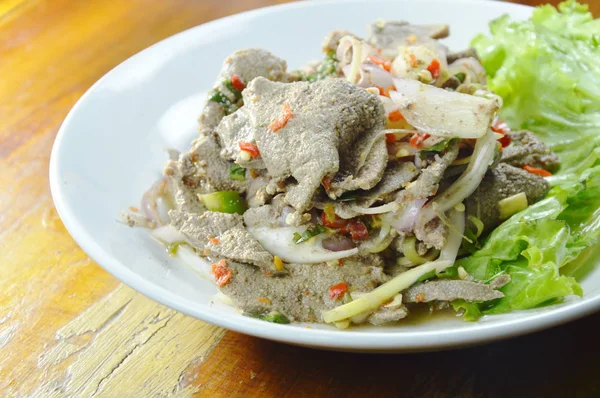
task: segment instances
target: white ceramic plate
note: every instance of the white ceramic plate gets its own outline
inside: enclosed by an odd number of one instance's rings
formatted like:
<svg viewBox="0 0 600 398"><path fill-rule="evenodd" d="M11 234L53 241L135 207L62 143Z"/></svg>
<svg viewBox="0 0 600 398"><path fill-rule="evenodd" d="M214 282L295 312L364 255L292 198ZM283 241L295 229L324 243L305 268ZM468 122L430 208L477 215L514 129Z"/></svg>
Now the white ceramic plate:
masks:
<svg viewBox="0 0 600 398"><path fill-rule="evenodd" d="M225 57L237 49L247 47L263 47L286 59L291 70L319 57L321 39L333 28L349 29L359 35L366 35L366 25L377 19L402 19L417 23L450 23L452 35L446 42L453 49L464 49L476 33L487 32L488 21L505 13L523 19L529 16L531 8L504 3L472 0L333 1L295 3L256 10L218 20L189 30L158 43L127 60L98 81L77 103L64 122L55 141L50 164L50 181L56 208L72 236L93 259L126 284L157 301L196 318L247 334L294 344L338 350L386 352L429 350L469 345L543 329L590 313L600 307L600 267L587 274L582 283L585 290L585 298L569 300L557 306L484 318L476 323L467 323L454 317L415 323L405 322L392 327L365 327L342 331L323 325L277 325L245 317L223 304L211 303L217 288L211 282L202 278L179 260L169 257L162 246L152 239L147 230L130 228L117 221L119 213L129 206L138 204L143 192L159 177L169 147L186 150L195 135L196 119L201 110L206 90L210 89Z"/></svg>

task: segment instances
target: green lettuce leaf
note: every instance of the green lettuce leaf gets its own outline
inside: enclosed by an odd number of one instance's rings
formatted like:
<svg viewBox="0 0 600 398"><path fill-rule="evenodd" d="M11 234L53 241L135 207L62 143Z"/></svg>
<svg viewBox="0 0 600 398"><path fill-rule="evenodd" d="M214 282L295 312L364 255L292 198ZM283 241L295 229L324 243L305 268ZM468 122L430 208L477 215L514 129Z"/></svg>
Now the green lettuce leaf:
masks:
<svg viewBox="0 0 600 398"><path fill-rule="evenodd" d="M557 9L548 5L537 8L527 21L513 21L506 15L490 23L490 36L480 35L475 37L472 44L478 52L487 71L489 87L504 99L501 117L514 129L527 129L533 131L557 153L561 162L560 170L548 180L553 188L545 199L516 214L497 228L486 240L482 248L470 256L459 260L455 266L461 266L478 280L487 282L504 273L510 274L512 281L501 289L505 296L493 302L478 304L459 301L452 303L455 310L463 312L465 320L474 320L483 314L495 314L520 309L528 309L556 302L569 295L582 295L582 290L576 280L562 271L573 267L564 267L580 257L583 251L596 243L600 237L600 20L594 20L586 7L573 0L561 3Z"/></svg>

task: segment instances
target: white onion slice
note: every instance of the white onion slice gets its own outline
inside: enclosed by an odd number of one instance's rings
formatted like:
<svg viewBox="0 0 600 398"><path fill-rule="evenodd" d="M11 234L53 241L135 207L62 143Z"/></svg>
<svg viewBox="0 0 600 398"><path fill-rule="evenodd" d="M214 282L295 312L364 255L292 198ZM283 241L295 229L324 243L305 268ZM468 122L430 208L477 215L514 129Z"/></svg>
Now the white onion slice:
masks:
<svg viewBox="0 0 600 398"><path fill-rule="evenodd" d="M446 244L442 249L438 258L438 260L445 260L454 262L455 261L462 243L465 226L465 212L460 212L455 210L451 212L449 218L450 224L449 229L449 233Z"/></svg>
<svg viewBox="0 0 600 398"><path fill-rule="evenodd" d="M339 44L336 55L342 66L351 65L346 75L347 80L357 84L361 77L361 72L360 67L364 60L370 55L375 53L374 48L362 41L350 35L341 38ZM351 52L351 60L348 65L346 61L348 52Z"/></svg>
<svg viewBox="0 0 600 398"><path fill-rule="evenodd" d="M159 226L164 224L160 212L158 208L158 199L163 196L166 192L168 183L166 178L162 178L154 183L147 191L143 194L141 202L141 210L145 217L154 222Z"/></svg>
<svg viewBox="0 0 600 398"><path fill-rule="evenodd" d="M418 215L422 207L426 203L427 199L416 199L407 203L400 211L389 216L389 219L391 226L400 231L408 232L412 231Z"/></svg>
<svg viewBox="0 0 600 398"><path fill-rule="evenodd" d="M185 236L180 232L171 224L169 224L156 228L151 231L152 236L162 242L168 244L172 244L177 243L186 242Z"/></svg>
<svg viewBox="0 0 600 398"><path fill-rule="evenodd" d="M421 212L417 221L420 229L436 216L436 211L444 213L458 204L462 202L476 190L488 169L493 162L497 142L491 130L489 130L487 134L477 140L474 150L471 156L471 161L468 166L459 179L454 182L451 186L428 203Z"/></svg>
<svg viewBox="0 0 600 398"><path fill-rule="evenodd" d="M195 271L205 278L212 280L211 270L211 266L210 262L198 255L193 249L186 245L179 245L176 256L178 258L188 265Z"/></svg>
<svg viewBox="0 0 600 398"><path fill-rule="evenodd" d="M448 66L448 73L451 77L459 73L465 73L465 78L463 84L476 83L482 84L486 84L486 72L484 68L479 61L471 57L466 58L462 58L457 60Z"/></svg>
<svg viewBox="0 0 600 398"><path fill-rule="evenodd" d="M390 245L393 240L394 236L390 234L391 227L387 219L384 218L382 221L382 225L379 233L377 237L371 239L366 241L361 245L361 249L363 249L370 253L378 253L386 249Z"/></svg>
<svg viewBox="0 0 600 398"><path fill-rule="evenodd" d="M390 91L390 97L394 103L400 106L400 111L405 119L420 132L443 137L479 138L485 135L498 109L497 103L491 100L471 95L448 91L434 86L424 84L412 79L393 78L397 91Z"/></svg>
<svg viewBox="0 0 600 398"><path fill-rule="evenodd" d="M352 210L359 214L371 215L387 213L397 211L400 205L396 202L391 202L377 207L366 208L355 205L350 206Z"/></svg>
<svg viewBox="0 0 600 398"><path fill-rule="evenodd" d="M251 234L267 251L276 256L279 256L283 261L291 263L318 263L342 259L354 255L358 253L358 248L334 252L327 250L322 247L321 242L324 236L320 235L313 240L298 244L293 243L294 233L302 233L304 228L289 227L279 228L272 228L264 227L249 227L248 230Z"/></svg>
<svg viewBox="0 0 600 398"><path fill-rule="evenodd" d="M355 82L358 86L366 88L376 86L385 88L393 86L392 74L375 65L369 64L361 64L359 68L359 78ZM352 65L347 65L342 69L347 78L351 71Z"/></svg>

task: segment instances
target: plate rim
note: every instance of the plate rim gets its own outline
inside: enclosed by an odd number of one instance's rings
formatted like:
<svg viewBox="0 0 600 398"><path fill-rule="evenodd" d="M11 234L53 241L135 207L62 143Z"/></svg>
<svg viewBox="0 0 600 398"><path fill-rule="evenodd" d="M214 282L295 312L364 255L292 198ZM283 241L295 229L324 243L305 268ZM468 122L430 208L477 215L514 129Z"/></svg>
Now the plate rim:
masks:
<svg viewBox="0 0 600 398"><path fill-rule="evenodd" d="M490 324L474 324L473 328L453 330L440 330L413 332L365 332L311 329L274 324L246 317L219 317L197 305L194 301L183 298L139 276L101 246L79 221L69 203L62 187L64 183L59 172L60 160L71 121L87 98L117 69L141 56L177 40L195 30L202 30L250 18L258 14L276 13L297 8L316 7L326 4L366 3L366 0L322 0L318 2L295 2L259 8L227 16L192 27L162 40L138 52L117 65L99 79L77 100L58 130L50 155L49 174L50 189L55 207L68 232L84 252L105 270L128 286L157 302L197 319L237 332L281 342L330 350L374 352L407 352L436 350L463 347L517 336L549 328L586 316L600 309L600 296L582 299L553 309L522 318L509 319L503 322ZM485 0L452 0L458 4L483 4L506 11L511 8L534 9L530 6ZM442 0L426 0L431 4ZM387 0L376 0L381 3Z"/></svg>

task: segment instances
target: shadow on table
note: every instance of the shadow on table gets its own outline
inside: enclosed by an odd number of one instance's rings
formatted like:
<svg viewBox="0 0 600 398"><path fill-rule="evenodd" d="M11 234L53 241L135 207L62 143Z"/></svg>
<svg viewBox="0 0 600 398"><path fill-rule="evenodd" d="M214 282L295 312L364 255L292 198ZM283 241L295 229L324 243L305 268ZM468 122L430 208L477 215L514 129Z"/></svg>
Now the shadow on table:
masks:
<svg viewBox="0 0 600 398"><path fill-rule="evenodd" d="M229 332L201 367L197 380L202 392L229 391L247 396L310 397L323 396L340 398L359 397L593 397L600 396L598 343L600 332L600 313L573 323L531 335L467 349L433 353L384 355L329 352L291 346ZM202 380L203 375L210 375L210 379ZM217 381L219 390L212 389Z"/></svg>

